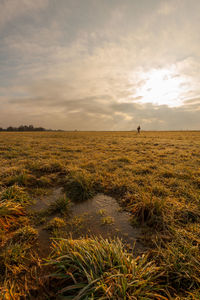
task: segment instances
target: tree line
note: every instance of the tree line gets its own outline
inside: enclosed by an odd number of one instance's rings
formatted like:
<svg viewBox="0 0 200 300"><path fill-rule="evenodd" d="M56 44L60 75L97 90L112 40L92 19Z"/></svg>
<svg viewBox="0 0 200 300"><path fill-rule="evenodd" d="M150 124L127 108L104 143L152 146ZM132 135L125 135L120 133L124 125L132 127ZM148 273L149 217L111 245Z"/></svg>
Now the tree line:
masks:
<svg viewBox="0 0 200 300"><path fill-rule="evenodd" d="M0 131L10 131L8 132L17 131L52 131L52 129L46 129L42 127L35 127L32 125L19 125L21 126L17 127L10 126L5 129L0 127Z"/></svg>

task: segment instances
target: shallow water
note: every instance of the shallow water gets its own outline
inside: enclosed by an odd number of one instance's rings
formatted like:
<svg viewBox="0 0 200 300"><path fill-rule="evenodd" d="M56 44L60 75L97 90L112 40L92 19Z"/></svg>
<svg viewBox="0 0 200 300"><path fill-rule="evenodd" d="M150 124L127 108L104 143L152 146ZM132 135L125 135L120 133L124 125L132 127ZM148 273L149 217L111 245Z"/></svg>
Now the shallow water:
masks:
<svg viewBox="0 0 200 300"><path fill-rule="evenodd" d="M43 197L37 199L34 204L31 205L30 210L31 211L35 213L36 213L48 208L51 203L53 203L62 196L63 196L63 189L64 188L61 187L54 189L51 193ZM50 233L49 231L45 229L46 223L41 225L37 226L38 234L37 245L38 252L41 258L45 258L50 252L50 243L51 245ZM47 217L47 221L49 222L53 217L58 216L55 214L52 215Z"/></svg>
<svg viewBox="0 0 200 300"><path fill-rule="evenodd" d="M71 231L72 237L76 238L82 236L101 236L104 238L114 238L119 237L123 242L127 244L132 248L135 243L135 250L139 251L144 251L144 247L142 245L138 240L141 233L141 230L138 228L133 228L130 223L130 214L122 210L117 202L114 198L107 196L103 194L98 194L93 198L83 202L79 203L74 203L72 207L72 214L71 219L75 218L77 221L77 217L82 218L81 228L78 230L72 226Z"/></svg>
<svg viewBox="0 0 200 300"><path fill-rule="evenodd" d="M72 236L72 238L91 237L98 236L96 237L111 238L111 239L119 237L129 248L134 248L135 254L142 254L145 250L144 246L139 241L141 233L141 229L132 227L130 223L130 214L122 209L114 198L102 194L98 194L94 197L84 202L72 203L69 214L66 218L67 225L65 229L65 237ZM38 212L47 208L52 203L56 201L59 197L63 196L64 193L62 188L57 188L52 191L52 193L38 200L35 204L31 206L31 211ZM39 252L41 257L45 257L50 251L50 232L45 229L45 224L37 227L38 233L39 234L38 239ZM48 216L47 221L48 221L59 214Z"/></svg>
<svg viewBox="0 0 200 300"><path fill-rule="evenodd" d="M43 209L46 209L50 204L54 202L60 197L63 195L63 188L61 187L54 189L51 194L49 194L43 197L37 199L33 205L32 204L30 208L33 212L37 212Z"/></svg>

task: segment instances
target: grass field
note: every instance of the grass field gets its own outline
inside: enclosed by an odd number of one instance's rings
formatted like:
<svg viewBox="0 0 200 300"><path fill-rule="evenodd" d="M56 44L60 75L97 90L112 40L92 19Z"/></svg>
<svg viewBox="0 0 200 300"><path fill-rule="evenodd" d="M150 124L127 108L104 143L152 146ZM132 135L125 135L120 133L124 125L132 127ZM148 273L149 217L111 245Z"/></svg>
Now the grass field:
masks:
<svg viewBox="0 0 200 300"><path fill-rule="evenodd" d="M200 299L200 132L143 132L139 134L132 132L55 132L11 133L1 132L0 137L0 157L1 161L0 178L1 187L0 192L0 291L1 299L178 299ZM122 207L130 212L133 226L142 228L142 240L148 251L139 257L134 257L119 240L112 241L99 238L71 239L60 239L52 241L52 251L45 260L40 257L40 250L43 246L41 238L38 243L38 224L43 223L50 232L51 237L62 237L63 228L71 201L83 201L98 193L102 193L115 197ZM47 195L54 187L63 187L66 193L65 197L61 198L40 214L34 213L30 208L36 198ZM57 211L61 214L46 224L48 217Z"/></svg>

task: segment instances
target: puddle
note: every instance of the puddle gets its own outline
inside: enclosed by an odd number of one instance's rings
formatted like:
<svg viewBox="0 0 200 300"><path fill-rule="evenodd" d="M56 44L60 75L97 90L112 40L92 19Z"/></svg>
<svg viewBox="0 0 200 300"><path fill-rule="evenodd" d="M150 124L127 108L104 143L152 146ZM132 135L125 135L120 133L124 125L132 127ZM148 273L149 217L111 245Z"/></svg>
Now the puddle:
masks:
<svg viewBox="0 0 200 300"><path fill-rule="evenodd" d="M144 252L144 246L138 241L142 231L138 228L133 228L130 223L130 214L122 210L117 202L114 198L107 196L103 194L98 194L93 198L89 200L79 203L75 203L72 207L72 213L71 220L69 221L69 225L71 221L71 234L73 238L77 238L83 236L101 236L104 238L114 238L119 237L126 244L131 248L132 248L135 243L135 252L138 253Z"/></svg>
<svg viewBox="0 0 200 300"><path fill-rule="evenodd" d="M51 244L50 233L49 231L45 229L46 223L56 216L58 216L58 214L54 214L49 216L48 217L47 215L45 224L40 225L35 227L38 231L37 248L39 254L41 258L45 258L50 252L51 251L50 246ZM47 195L44 197L39 198L29 209L33 212L40 212L43 210L47 209L50 204L55 202L59 197L63 196L63 189L64 188L61 187L54 189L51 194Z"/></svg>
<svg viewBox="0 0 200 300"><path fill-rule="evenodd" d="M132 227L129 220L130 218L130 214L122 210L117 202L114 198L102 194L98 194L93 198L80 203L73 203L70 210L69 216L65 217L67 225L64 231L64 237L70 236L75 239L87 236L92 237L96 236L106 238L120 238L129 248L133 248L136 255L143 253L146 249L139 241L141 233L141 229ZM38 234L38 239L37 243L38 247L38 251L41 257L46 257L50 252L50 246L51 242L50 237L50 232L45 229L46 224L53 218L60 215L58 213L47 217L45 224L37 226ZM53 190L51 194L39 199L35 204L30 207L33 212L39 212L45 209L63 195L63 188L58 188Z"/></svg>
<svg viewBox="0 0 200 300"><path fill-rule="evenodd" d="M54 202L60 197L63 195L63 188L61 187L54 189L51 194L44 196L46 197L42 197L38 199L37 200L35 204L31 205L30 210L32 210L34 212L39 212L39 211L47 208L50 204Z"/></svg>

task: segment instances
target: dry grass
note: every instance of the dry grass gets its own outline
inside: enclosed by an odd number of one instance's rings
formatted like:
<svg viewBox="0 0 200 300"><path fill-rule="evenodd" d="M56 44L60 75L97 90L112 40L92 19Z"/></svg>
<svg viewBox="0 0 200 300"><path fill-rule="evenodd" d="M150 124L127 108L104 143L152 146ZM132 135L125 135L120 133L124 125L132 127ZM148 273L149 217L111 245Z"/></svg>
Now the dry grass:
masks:
<svg viewBox="0 0 200 300"><path fill-rule="evenodd" d="M199 150L200 140L200 132L144 132L138 136L135 132L76 132L56 133L52 132L34 133L9 133L1 132L0 137L0 158L1 162L0 179L1 186L0 193L0 221L1 225L0 236L2 245L6 245L8 234L14 237L16 231L32 222L27 210L27 203L31 202L31 197L37 195L54 186L64 186L67 198L76 201L82 201L100 192L113 196L132 214L132 223L143 227L146 233L145 239L162 275L159 279L172 299L199 299L200 277L199 255L200 241L200 195L200 154ZM6 280L2 280L2 286L10 286L10 291L13 292L13 281L8 273ZM57 205L63 209L67 201L60 201ZM23 247L27 249L26 245L23 241ZM5 274L0 274L2 279ZM26 250L27 256L30 251Z"/></svg>

